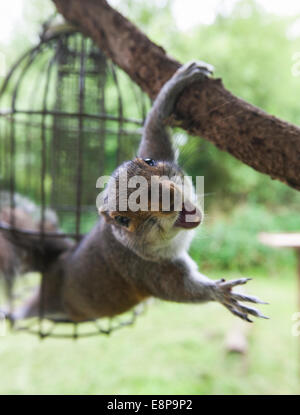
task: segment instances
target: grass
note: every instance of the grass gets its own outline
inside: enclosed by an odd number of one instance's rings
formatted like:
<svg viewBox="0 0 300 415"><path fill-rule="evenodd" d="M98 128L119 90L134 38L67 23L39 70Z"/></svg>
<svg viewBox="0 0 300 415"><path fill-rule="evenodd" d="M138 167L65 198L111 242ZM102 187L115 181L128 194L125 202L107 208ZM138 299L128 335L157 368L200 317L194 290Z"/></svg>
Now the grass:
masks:
<svg viewBox="0 0 300 415"><path fill-rule="evenodd" d="M0 394L298 394L300 390L297 374L297 345L300 339L292 336L292 315L296 311L296 281L293 275L275 277L256 278L249 286L247 292L256 294L270 302L270 306L263 306L264 311L270 316L272 320L259 320L251 327L249 351L246 357L227 354L224 347L224 337L229 328L237 321L227 311L217 304L197 305L186 305L158 302L150 306L148 312L139 318L135 326L117 331L109 337L102 336L75 341L47 339L42 341L30 335L12 333L0 338Z"/></svg>

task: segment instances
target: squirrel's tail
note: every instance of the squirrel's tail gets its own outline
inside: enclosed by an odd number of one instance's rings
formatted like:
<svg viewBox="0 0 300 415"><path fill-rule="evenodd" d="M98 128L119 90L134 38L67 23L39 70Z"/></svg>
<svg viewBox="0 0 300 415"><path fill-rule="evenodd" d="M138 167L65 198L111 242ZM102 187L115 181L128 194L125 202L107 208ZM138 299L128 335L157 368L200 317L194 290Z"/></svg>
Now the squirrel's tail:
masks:
<svg viewBox="0 0 300 415"><path fill-rule="evenodd" d="M14 308L14 287L17 276L30 272L39 272L43 273L56 263L59 264L58 258L65 252L73 248L74 242L64 237L41 235L37 232L25 233L20 230L13 229L8 225L3 225L3 229L0 230L0 250L2 245L3 249L0 253L0 274L3 285L3 305L6 304L2 310L5 313L13 320L38 315L39 293L39 288L32 297L17 309L16 313L11 314ZM49 282L53 285L53 280Z"/></svg>
<svg viewBox="0 0 300 415"><path fill-rule="evenodd" d="M37 232L25 233L17 229L11 229L9 225L1 225L5 228L0 230L0 237L6 241L6 246L12 247L11 264L15 263L19 268L19 272L22 273L33 271L42 272L50 266L60 255L74 246L74 242L63 237L57 236L53 236L41 235ZM10 266L8 271L6 274L10 272L17 267Z"/></svg>
<svg viewBox="0 0 300 415"><path fill-rule="evenodd" d="M57 217L54 211L48 209L45 216L44 226L45 236L43 237L39 234L40 224L39 208L35 203L20 195L15 194L15 208L9 207L9 193L4 191L0 191L0 220L1 224L0 235L0 278L5 284L5 290L9 297L12 290L13 284L16 276L35 271L42 272L54 262L61 253L72 247L72 241L59 237L51 237L47 236L47 232L53 233L58 232L58 222Z"/></svg>

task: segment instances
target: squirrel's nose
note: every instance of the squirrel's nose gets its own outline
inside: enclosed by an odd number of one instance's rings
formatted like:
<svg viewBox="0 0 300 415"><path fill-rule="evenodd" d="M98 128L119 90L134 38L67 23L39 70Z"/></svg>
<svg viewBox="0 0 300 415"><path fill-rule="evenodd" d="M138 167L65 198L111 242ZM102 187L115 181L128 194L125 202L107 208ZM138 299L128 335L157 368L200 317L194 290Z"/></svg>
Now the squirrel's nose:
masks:
<svg viewBox="0 0 300 415"><path fill-rule="evenodd" d="M183 194L180 188L173 182L169 180L162 180L159 184L159 193L158 197L159 201L159 212L164 213L162 214L167 214L171 212L178 211L181 209L183 202Z"/></svg>

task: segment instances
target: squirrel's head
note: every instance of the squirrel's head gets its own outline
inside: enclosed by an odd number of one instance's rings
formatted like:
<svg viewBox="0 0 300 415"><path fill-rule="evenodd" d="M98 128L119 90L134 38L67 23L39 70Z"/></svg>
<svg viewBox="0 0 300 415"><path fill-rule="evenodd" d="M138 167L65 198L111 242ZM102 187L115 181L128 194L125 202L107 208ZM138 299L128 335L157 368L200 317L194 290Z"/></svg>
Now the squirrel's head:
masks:
<svg viewBox="0 0 300 415"><path fill-rule="evenodd" d="M145 159L138 158L124 163L113 173L102 195L99 211L111 226L114 234L118 240L141 256L147 259L177 255L179 249L185 248L191 239L192 234L185 231L193 229L201 223L203 215L199 208L194 203L195 195L191 180L185 177L181 169L174 163L166 161L156 161L152 159Z"/></svg>

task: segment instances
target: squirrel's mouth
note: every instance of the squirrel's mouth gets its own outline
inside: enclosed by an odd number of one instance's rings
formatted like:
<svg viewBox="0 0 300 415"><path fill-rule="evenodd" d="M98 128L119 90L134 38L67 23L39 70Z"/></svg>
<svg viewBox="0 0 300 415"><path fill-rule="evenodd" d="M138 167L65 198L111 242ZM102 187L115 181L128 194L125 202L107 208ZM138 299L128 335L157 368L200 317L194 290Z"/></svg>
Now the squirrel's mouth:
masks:
<svg viewBox="0 0 300 415"><path fill-rule="evenodd" d="M190 210L187 210L185 206L183 206L175 223L174 222L174 226L183 228L188 229L192 229L198 226L201 222L202 216L200 210L193 206Z"/></svg>

